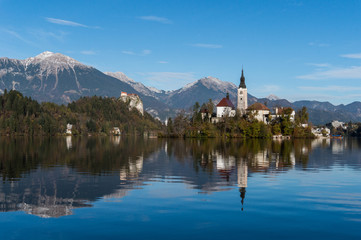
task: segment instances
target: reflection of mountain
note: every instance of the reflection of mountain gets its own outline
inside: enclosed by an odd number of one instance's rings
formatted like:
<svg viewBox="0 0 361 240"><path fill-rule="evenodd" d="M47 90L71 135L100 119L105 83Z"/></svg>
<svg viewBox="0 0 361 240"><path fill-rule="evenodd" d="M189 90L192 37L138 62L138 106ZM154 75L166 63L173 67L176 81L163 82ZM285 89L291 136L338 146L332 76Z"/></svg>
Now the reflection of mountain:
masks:
<svg viewBox="0 0 361 240"><path fill-rule="evenodd" d="M6 182L0 185L1 196L0 199L0 211L12 211L23 210L28 213L42 217L58 217L72 214L72 210L76 208L88 206L87 201L87 195L79 192L80 188L86 181L70 169L66 167L62 167L58 168L53 168L49 171L44 171L40 169L33 171L22 178L18 181L12 182Z"/></svg>
<svg viewBox="0 0 361 240"><path fill-rule="evenodd" d="M347 153L348 161L342 163L354 167L360 165L359 151L361 147L361 140L355 139L336 140L292 141L248 140L247 141L235 140L224 141L215 139L207 140L173 140L130 138L68 138L40 139L31 140L22 138L12 139L0 139L0 171L3 181L0 185L0 211L16 211L21 210L42 217L58 217L72 214L74 209L89 206L100 198L121 198L127 195L128 191L139 188L154 181L160 181L168 183L173 181L185 183L191 188L196 189L201 193L209 193L238 188L243 207L249 182L252 177L259 173L277 175L292 169L303 171L318 168L328 168L340 163L334 154Z"/></svg>

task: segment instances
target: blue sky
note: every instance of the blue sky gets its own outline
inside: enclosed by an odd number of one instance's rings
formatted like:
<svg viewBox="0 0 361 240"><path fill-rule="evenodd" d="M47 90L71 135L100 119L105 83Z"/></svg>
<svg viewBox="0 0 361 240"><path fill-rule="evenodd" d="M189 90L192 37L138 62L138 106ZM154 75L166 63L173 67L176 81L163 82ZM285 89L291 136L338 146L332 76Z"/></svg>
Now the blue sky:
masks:
<svg viewBox="0 0 361 240"><path fill-rule="evenodd" d="M40 0L35 1L0 0L0 56L21 59L34 56L44 51L60 52L103 71L122 71L130 77L147 85L167 90L176 89L205 76L212 76L238 85L242 65L244 68L248 92L258 97L263 97L273 94L292 101L304 99L310 100L329 101L335 104L344 104L361 100L361 1L331 1L317 0L303 1L289 0L277 1L237 0L231 1L196 0L168 1L138 0L120 1L110 0L64 1Z"/></svg>

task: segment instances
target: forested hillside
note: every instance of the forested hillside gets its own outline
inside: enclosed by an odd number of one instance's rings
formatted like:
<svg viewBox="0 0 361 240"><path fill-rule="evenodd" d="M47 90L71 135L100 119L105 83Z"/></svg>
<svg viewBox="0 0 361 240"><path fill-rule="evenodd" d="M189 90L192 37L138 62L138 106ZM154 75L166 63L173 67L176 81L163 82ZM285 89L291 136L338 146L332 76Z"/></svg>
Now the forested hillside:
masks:
<svg viewBox="0 0 361 240"><path fill-rule="evenodd" d="M67 106L46 102L40 104L36 101L28 97L24 97L20 92L12 90L8 92L5 90L3 95L0 96L0 135L57 135L64 134L66 130L66 125L69 123L73 125L72 133L76 135L85 134L109 134L113 127L119 127L122 132L128 134L143 134L144 132L162 129L162 124L158 121L154 119L146 112L143 117L135 108L130 110L127 104L114 98L92 97L83 97Z"/></svg>

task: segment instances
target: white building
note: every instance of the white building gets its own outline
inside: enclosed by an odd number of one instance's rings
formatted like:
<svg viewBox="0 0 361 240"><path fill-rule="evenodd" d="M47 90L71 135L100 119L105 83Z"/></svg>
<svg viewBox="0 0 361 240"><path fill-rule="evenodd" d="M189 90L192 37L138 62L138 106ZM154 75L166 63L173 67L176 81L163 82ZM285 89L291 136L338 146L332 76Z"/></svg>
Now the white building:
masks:
<svg viewBox="0 0 361 240"><path fill-rule="evenodd" d="M217 105L216 107L217 111L217 118L230 117L234 117L235 115L235 108L233 104L230 100L229 98L229 94L227 94L227 97L222 99Z"/></svg>
<svg viewBox="0 0 361 240"><path fill-rule="evenodd" d="M254 103L254 104L250 106L247 110L259 121L263 122L267 124L268 122L268 118L270 114L270 110L264 104L260 103Z"/></svg>
<svg viewBox="0 0 361 240"><path fill-rule="evenodd" d="M71 135L72 133L72 124L68 123L67 126L66 133L67 135Z"/></svg>
<svg viewBox="0 0 361 240"><path fill-rule="evenodd" d="M329 137L331 132L329 128L323 127L325 128L319 128L315 127L311 129L311 132L317 137Z"/></svg>
<svg viewBox="0 0 361 240"><path fill-rule="evenodd" d="M295 111L290 107L277 107L275 108L274 109L274 115L272 115L272 119L274 118L278 118L284 116L289 116L290 120L290 121L294 122L295 118Z"/></svg>
<svg viewBox="0 0 361 240"><path fill-rule="evenodd" d="M120 127L113 127L112 131L110 132L114 135L120 135L121 133L120 129L118 128Z"/></svg>
<svg viewBox="0 0 361 240"><path fill-rule="evenodd" d="M333 120L331 124L333 128L337 128L342 127L340 128L345 129L348 127L346 127L344 122L342 122L335 120L334 122Z"/></svg>

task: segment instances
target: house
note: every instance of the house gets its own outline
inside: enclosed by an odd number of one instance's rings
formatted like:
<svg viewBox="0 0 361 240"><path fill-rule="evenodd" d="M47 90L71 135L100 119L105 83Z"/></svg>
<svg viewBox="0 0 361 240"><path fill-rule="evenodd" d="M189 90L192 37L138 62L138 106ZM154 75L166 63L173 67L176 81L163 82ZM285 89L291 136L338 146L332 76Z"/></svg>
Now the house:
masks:
<svg viewBox="0 0 361 240"><path fill-rule="evenodd" d="M72 135L72 124L68 123L67 125L66 134L68 135Z"/></svg>
<svg viewBox="0 0 361 240"><path fill-rule="evenodd" d="M119 128L117 127L113 127L112 131L111 129L111 134L116 135L121 135L121 132Z"/></svg>
<svg viewBox="0 0 361 240"><path fill-rule="evenodd" d="M315 127L311 129L311 132L317 137L329 137L331 132L329 128L325 127L319 128Z"/></svg>
<svg viewBox="0 0 361 240"><path fill-rule="evenodd" d="M341 128L345 130L346 128L347 130L347 127L344 122L340 122L340 121L335 120L331 122L331 126L334 128L336 128L336 129L341 127Z"/></svg>
<svg viewBox="0 0 361 240"><path fill-rule="evenodd" d="M266 125L268 122L268 118L270 114L270 110L264 104L260 103L254 103L254 104L249 107L248 107L247 111L253 115L254 115L255 119L257 119L257 120L265 123Z"/></svg>
<svg viewBox="0 0 361 240"><path fill-rule="evenodd" d="M227 92L227 96L220 101L217 105L216 108L217 114L217 118L230 117L234 117L236 112L235 113L235 108L233 104L230 100L229 98L229 94Z"/></svg>
<svg viewBox="0 0 361 240"><path fill-rule="evenodd" d="M201 117L203 121L210 121L212 117L212 113L210 113L208 109L204 108L205 109L201 109L200 114L201 112Z"/></svg>
<svg viewBox="0 0 361 240"><path fill-rule="evenodd" d="M272 119L279 118L283 116L289 116L290 121L293 122L294 122L295 118L295 111L290 107L277 107L275 108L274 109L274 113L275 114L271 115Z"/></svg>

